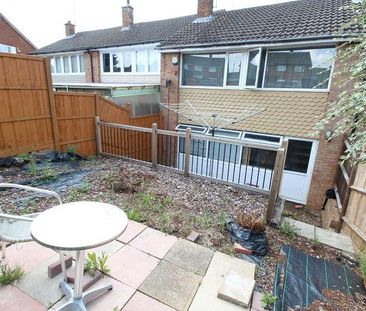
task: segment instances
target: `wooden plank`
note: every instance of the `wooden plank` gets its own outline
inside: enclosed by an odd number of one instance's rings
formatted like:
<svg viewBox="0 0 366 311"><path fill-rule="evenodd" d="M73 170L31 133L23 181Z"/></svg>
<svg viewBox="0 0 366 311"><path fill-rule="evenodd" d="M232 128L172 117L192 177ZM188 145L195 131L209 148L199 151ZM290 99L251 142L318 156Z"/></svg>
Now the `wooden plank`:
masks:
<svg viewBox="0 0 366 311"><path fill-rule="evenodd" d="M357 226L355 226L351 220L345 216L341 218L352 230L355 233L366 243L366 234L361 231Z"/></svg>
<svg viewBox="0 0 366 311"><path fill-rule="evenodd" d="M354 190L362 194L365 194L366 196L366 189L364 188L359 187L355 186L353 186L349 187L353 190Z"/></svg>
<svg viewBox="0 0 366 311"><path fill-rule="evenodd" d="M11 123L16 122L31 121L44 119L48 119L51 117L48 115L42 115L42 116L24 117L15 117L11 119L0 119L0 123Z"/></svg>
<svg viewBox="0 0 366 311"><path fill-rule="evenodd" d="M348 186L350 186L350 178L342 162L340 165L340 167L341 171L344 178Z"/></svg>
<svg viewBox="0 0 366 311"><path fill-rule="evenodd" d="M55 148L56 151L60 151L60 142L58 128L56 110L54 94L53 89L51 72L50 63L48 59L44 59L45 69L46 79L48 86L48 92L49 102L51 113L51 118L53 133Z"/></svg>
<svg viewBox="0 0 366 311"><path fill-rule="evenodd" d="M99 155L103 152L102 145L101 129L100 126L100 119L98 115L95 119L96 129L96 138L97 154Z"/></svg>
<svg viewBox="0 0 366 311"><path fill-rule="evenodd" d="M191 141L191 128L187 128L186 130L185 137L185 148L184 167L183 171L185 176L189 176L190 160Z"/></svg>

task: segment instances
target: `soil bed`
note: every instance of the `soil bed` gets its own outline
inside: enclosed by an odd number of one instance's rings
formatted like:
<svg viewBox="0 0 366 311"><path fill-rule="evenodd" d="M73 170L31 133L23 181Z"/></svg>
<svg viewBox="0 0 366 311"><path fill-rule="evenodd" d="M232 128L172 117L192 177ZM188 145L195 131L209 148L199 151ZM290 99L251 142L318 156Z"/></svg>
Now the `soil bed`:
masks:
<svg viewBox="0 0 366 311"><path fill-rule="evenodd" d="M151 227L179 237L185 238L193 230L201 233L198 243L207 247L233 255L233 245L228 236L225 226L227 216L231 215L235 217L241 213L261 217L267 204L266 196L196 178L187 178L177 173L166 170L154 170L149 167L110 158L93 158L88 161L78 161L72 165L51 165L48 169L48 176L54 177L37 186L47 189L56 181L64 185L59 190L64 201L91 200L115 204L125 210L130 219L144 223ZM266 227L266 233L269 244L269 252L257 269L256 276L257 290L271 292L274 278L276 263L283 259L279 251L282 244L290 244L310 254L330 261L349 264L336 250L297 236L292 238L282 233L277 229L272 227ZM0 191L0 205L4 212L9 212L19 214L41 211L55 203L53 199L25 197L20 192ZM0 167L0 182L13 182L20 183L30 179L35 178L34 169L13 167L4 169ZM63 175L77 174L81 171L86 173L79 184L66 187L62 182Z"/></svg>

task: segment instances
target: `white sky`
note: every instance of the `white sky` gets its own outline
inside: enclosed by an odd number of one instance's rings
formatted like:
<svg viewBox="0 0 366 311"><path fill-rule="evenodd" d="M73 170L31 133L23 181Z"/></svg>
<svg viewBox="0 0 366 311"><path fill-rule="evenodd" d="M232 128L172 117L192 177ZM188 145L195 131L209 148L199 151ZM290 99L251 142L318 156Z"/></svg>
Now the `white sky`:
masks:
<svg viewBox="0 0 366 311"><path fill-rule="evenodd" d="M77 32L118 26L122 24L121 7L126 4L126 0L64 0L60 1L50 0L0 0L0 12L38 47L41 47L61 39L65 36L64 29L64 24L69 20L76 25ZM197 0L130 0L131 4L134 8L134 18L135 22L141 22L168 18L186 15L195 14L197 7ZM229 10L254 6L285 2L290 0L213 0L216 5L216 9L224 9Z"/></svg>

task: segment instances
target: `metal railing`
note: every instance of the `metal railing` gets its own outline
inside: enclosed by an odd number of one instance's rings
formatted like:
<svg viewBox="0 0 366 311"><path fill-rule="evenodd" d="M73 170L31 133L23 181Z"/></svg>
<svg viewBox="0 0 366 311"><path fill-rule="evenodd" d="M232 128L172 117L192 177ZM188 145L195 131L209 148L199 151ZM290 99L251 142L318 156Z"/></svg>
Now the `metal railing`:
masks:
<svg viewBox="0 0 366 311"><path fill-rule="evenodd" d="M276 163L281 146L252 142L236 139L206 136L192 133L189 128L184 132L169 131L157 129L157 125L153 123L152 128L147 128L102 122L96 117L97 135L97 148L99 154L116 156L149 163L154 167L163 166L183 172L186 176L193 175L239 186L263 193L270 193L274 178Z"/></svg>

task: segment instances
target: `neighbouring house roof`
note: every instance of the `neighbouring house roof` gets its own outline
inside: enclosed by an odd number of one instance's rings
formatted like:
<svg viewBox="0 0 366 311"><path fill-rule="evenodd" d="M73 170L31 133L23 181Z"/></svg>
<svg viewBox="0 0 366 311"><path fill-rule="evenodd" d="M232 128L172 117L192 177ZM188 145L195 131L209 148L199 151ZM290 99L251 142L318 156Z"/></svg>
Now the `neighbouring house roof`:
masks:
<svg viewBox="0 0 366 311"><path fill-rule="evenodd" d="M23 34L5 17L1 12L0 15L0 20L3 20L12 28L19 34L19 36L23 38L32 48L37 49L37 47Z"/></svg>
<svg viewBox="0 0 366 311"><path fill-rule="evenodd" d="M176 48L218 46L241 44L248 44L282 42L307 40L322 39L329 39L341 36L340 31L342 24L349 22L352 14L352 9L343 7L351 4L352 0L299 0L283 3L242 9L230 11L218 11L213 14L214 18L210 22L188 24L160 45L161 49ZM356 29L345 30L343 34L357 32L360 30Z"/></svg>
<svg viewBox="0 0 366 311"><path fill-rule="evenodd" d="M128 29L122 30L122 26L112 28L80 32L71 37L63 39L37 50L32 54L45 54L84 50L91 49L133 45L152 43L158 43L163 41L168 37L194 20L195 15L187 16L150 22L136 23Z"/></svg>
<svg viewBox="0 0 366 311"><path fill-rule="evenodd" d="M198 113L205 115L217 114L219 117L232 119L241 114L246 107L256 107L265 109L264 111L245 120L227 126L227 128L239 130L277 135L311 138L310 134L314 131L313 128L315 124L321 120L329 104L328 99L328 93L324 93L278 91L234 90L212 90L180 88L180 102L189 101L195 108L196 112L192 110L192 119ZM179 123L192 123L186 118L179 116Z"/></svg>

